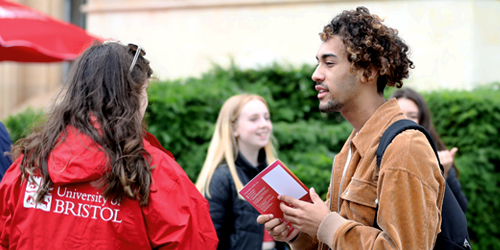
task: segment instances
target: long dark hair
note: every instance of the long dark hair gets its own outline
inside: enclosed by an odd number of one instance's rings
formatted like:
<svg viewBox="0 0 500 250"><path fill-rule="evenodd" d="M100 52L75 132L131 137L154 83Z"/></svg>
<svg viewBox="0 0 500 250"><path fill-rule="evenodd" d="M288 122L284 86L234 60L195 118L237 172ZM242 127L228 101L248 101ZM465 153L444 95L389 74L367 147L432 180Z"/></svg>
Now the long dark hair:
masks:
<svg viewBox="0 0 500 250"><path fill-rule="evenodd" d="M17 142L13 152L15 158L22 156L20 167L23 179L27 177L32 178L35 173L41 175L43 179L38 192L37 202L41 202L53 183L48 172L47 160L51 151L65 140L69 129L76 129L80 132L90 137L107 156L107 164L105 168L105 174L97 181L93 185L104 190L101 195L120 199L124 196L140 200L140 205L148 204L151 179L150 155L145 151L142 140L144 135L143 118L140 111L141 101L141 92L144 85L153 73L148 60L140 55L132 71L129 70L135 54L133 47L112 42L103 44L95 43L90 47L76 60L69 73L61 99L60 103L56 105L45 123L37 128L26 138Z"/></svg>
<svg viewBox="0 0 500 250"><path fill-rule="evenodd" d="M391 98L397 98L395 99L405 98L410 100L414 102L418 107L418 120L419 124L427 130L431 136L435 144L438 151L447 150L447 146L443 143L434 126L431 119L431 114L429 109L423 97L418 93L412 89L408 88L403 88L405 89L400 89L395 91L391 96ZM458 170L453 163L453 167L458 175Z"/></svg>

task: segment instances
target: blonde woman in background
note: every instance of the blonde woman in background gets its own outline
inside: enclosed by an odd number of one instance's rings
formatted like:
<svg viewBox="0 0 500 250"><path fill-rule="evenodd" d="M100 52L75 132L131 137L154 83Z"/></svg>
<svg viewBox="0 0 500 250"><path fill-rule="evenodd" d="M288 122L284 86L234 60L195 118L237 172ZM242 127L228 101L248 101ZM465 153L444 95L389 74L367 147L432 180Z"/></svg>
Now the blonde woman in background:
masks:
<svg viewBox="0 0 500 250"><path fill-rule="evenodd" d="M268 249L286 249L283 243L274 242L273 238L264 230L264 226L255 222L260 213L239 195L238 191L269 164L277 158L270 138L273 130L267 103L261 96L246 94L233 96L226 101L220 110L215 129L204 164L196 184L197 187L209 201L211 217L218 235L219 241L218 249L239 249L243 250Z"/></svg>

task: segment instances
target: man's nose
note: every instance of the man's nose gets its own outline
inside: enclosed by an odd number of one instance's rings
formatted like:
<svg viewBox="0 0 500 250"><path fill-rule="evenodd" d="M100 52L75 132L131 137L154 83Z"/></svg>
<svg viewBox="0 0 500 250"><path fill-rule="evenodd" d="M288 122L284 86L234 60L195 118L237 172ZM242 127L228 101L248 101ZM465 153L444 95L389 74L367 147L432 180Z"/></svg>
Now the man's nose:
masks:
<svg viewBox="0 0 500 250"><path fill-rule="evenodd" d="M312 80L316 82L323 82L324 80L324 74L321 73L319 67L317 67L313 73L312 76Z"/></svg>

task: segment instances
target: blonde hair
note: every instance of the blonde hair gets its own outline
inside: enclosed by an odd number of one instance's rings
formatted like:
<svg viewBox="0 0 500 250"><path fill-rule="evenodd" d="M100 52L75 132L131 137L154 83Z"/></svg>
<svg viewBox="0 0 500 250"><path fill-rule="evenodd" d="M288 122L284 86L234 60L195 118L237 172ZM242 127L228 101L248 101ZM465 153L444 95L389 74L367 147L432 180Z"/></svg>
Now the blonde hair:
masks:
<svg viewBox="0 0 500 250"><path fill-rule="evenodd" d="M211 140L206 158L196 183L196 187L201 193L211 197L209 191L209 187L213 175L218 165L225 159L237 190L243 189L243 185L237 174L235 164L235 160L238 154L238 149L235 136L234 136L233 125L237 120L244 105L253 100L261 100L266 106L269 109L266 101L261 96L246 94L231 96L223 105L219 113L214 133ZM268 143L264 148L266 156L267 162L273 162L276 158L276 153L270 139Z"/></svg>

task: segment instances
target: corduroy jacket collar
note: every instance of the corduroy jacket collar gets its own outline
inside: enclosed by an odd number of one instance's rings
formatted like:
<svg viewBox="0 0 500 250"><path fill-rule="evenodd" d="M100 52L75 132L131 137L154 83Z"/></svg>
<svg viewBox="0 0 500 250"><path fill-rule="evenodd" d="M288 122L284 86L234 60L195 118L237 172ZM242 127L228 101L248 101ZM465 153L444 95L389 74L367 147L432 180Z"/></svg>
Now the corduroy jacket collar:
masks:
<svg viewBox="0 0 500 250"><path fill-rule="evenodd" d="M348 140L348 141L352 139L352 142L357 149L361 157L364 157L365 153L367 149L375 144L378 144L380 139L381 134L383 128L387 128L394 120L404 119L403 114L399 106L396 99L390 99L380 106L376 111L368 120L357 134L353 129L353 131ZM381 130L380 134L375 132L377 130Z"/></svg>

